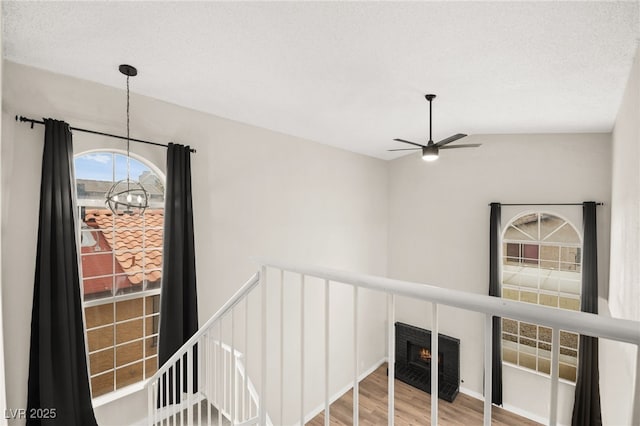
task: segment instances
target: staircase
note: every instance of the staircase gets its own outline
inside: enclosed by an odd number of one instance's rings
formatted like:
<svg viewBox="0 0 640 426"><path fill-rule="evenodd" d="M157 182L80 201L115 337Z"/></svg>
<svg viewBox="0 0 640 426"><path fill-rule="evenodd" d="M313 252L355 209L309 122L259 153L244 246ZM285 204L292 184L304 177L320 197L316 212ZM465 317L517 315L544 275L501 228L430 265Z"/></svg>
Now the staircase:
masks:
<svg viewBox="0 0 640 426"><path fill-rule="evenodd" d="M352 322L353 338L348 348L353 374L347 389L353 389L353 425L359 424L358 388L362 369L358 334L363 292L374 293L386 301L386 330L377 331L386 334L387 361L393 366L395 353L395 297L400 296L431 302L431 351L438 354L438 307L444 305L479 313L484 319L484 377L491 377L492 359L491 330L493 316L512 318L552 328L549 424L557 424L559 336L560 329L640 346L640 322L616 319L580 312L568 311L427 285L309 266L288 264L264 259L255 259L262 267L200 329L147 381L148 403L148 425L242 425L303 424L324 410L324 425L329 426L331 401L337 397L330 390L344 383L331 383L333 369L344 367L343 363L332 363L332 335L331 318L338 309L348 309ZM388 373L388 425L394 425L394 368ZM484 380L484 425L491 425L491 381ZM438 423L438 392L431 392L431 425ZM438 358L433 357L431 385L438 388ZM311 339L322 344L322 353L305 353ZM640 392L640 372L636 372L636 393ZM312 322L316 328L310 334L304 321ZM285 395L285 388L296 396ZM344 303L346 294L350 296L349 303ZM293 354L290 347L299 348Z"/></svg>

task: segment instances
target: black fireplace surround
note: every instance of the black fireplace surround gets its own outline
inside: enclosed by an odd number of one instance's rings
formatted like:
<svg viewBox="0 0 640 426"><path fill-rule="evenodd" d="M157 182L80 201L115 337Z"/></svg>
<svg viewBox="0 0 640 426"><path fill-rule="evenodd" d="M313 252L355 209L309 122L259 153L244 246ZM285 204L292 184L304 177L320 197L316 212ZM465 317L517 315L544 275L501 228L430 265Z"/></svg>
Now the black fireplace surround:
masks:
<svg viewBox="0 0 640 426"><path fill-rule="evenodd" d="M395 360L395 378L431 394L431 332L427 330L396 321L395 328L396 339ZM459 369L460 361L460 343L459 339L440 334L438 334L438 361L439 365L438 388L438 396L446 401L453 402L459 391L460 374Z"/></svg>

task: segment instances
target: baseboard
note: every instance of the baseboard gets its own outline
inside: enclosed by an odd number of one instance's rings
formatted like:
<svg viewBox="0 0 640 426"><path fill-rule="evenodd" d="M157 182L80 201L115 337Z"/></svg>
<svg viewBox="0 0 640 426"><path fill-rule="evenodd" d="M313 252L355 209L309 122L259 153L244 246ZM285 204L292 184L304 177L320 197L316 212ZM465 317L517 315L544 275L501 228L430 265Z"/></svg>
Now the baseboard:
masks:
<svg viewBox="0 0 640 426"><path fill-rule="evenodd" d="M371 367L359 375L358 382L360 382L371 374L384 363L387 363L388 359L387 357L383 357L378 361L374 363ZM346 393L353 388L353 384L351 381L350 383L331 396L329 402L330 405L342 397ZM305 423L310 421L319 414L324 411L324 403L314 409L308 414L305 417Z"/></svg>
<svg viewBox="0 0 640 426"><path fill-rule="evenodd" d="M517 407L508 404L504 404L501 408L512 413L526 418L542 424L548 424L549 419L534 414ZM484 401L484 395L464 387L460 387L459 392L479 400Z"/></svg>

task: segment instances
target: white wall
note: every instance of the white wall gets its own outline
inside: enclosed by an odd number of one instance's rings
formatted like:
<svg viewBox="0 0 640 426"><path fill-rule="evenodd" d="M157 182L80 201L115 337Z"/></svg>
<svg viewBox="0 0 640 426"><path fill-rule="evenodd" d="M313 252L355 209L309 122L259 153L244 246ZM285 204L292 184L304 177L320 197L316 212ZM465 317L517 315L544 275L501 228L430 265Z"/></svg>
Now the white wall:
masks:
<svg viewBox="0 0 640 426"><path fill-rule="evenodd" d="M257 268L248 258L254 255L306 262L381 275L386 275L387 225L387 166L385 162L176 106L132 93L131 101L131 121L132 137L189 144L197 150L192 162L200 323L204 322ZM8 407L24 407L26 403L29 341L43 129L40 125L31 130L27 124L13 122L13 116L19 114L37 118L45 116L64 120L76 126L123 134L125 126L125 95L124 91L11 63L5 61L2 142L2 244L3 318L5 337L11 344L5 348ZM384 298L366 294L361 305L363 370L384 356L384 331L377 333L368 327L384 328ZM144 397L137 395L95 410L99 423L107 425L133 421L145 415ZM77 151L99 147L124 148L123 142L75 132L74 141ZM164 169L165 150L132 143L132 150ZM348 338L348 329L340 324L350 320L350 312L343 310L332 315L332 323ZM351 369L347 368L332 377L332 390L342 388L351 378ZM317 353L318 339L308 339L307 353ZM320 404L310 389L307 402L308 409ZM286 403L295 406L297 400L293 394ZM317 300L311 300L307 308L313 310ZM145 78L143 68L137 78ZM336 291L336 304L342 301ZM134 78L130 85L135 93Z"/></svg>
<svg viewBox="0 0 640 426"><path fill-rule="evenodd" d="M612 316L639 321L640 317L640 127L640 46L636 51L634 62L612 134L612 184L611 207L611 262L609 304ZM621 380L615 383L620 392L632 394L634 387L633 378L636 372L636 348L620 347L608 342L607 348L612 347L608 353L626 354L621 360L607 368L620 370L617 375ZM622 423L640 424L640 378L636 378L635 391L635 418L630 419L631 406L625 404L622 408L615 398L607 399L603 398L603 410L607 410L618 417ZM604 376L603 380L607 380L611 376Z"/></svg>
<svg viewBox="0 0 640 426"><path fill-rule="evenodd" d="M613 146L612 161L612 194L611 233L611 288L609 298L612 316L640 321L640 305L636 302L640 301L640 166L640 94L640 48L638 49L612 135Z"/></svg>
<svg viewBox="0 0 640 426"><path fill-rule="evenodd" d="M0 412L5 413L5 409L7 408L6 401L5 365L4 357L4 337L2 327L0 327ZM0 320L2 317L2 277L0 273ZM2 46L2 20L0 20L0 46ZM1 186L0 189L0 218L2 214L2 205ZM2 61L0 61L0 82L2 79L2 74L3 66ZM8 420L2 418L0 421L0 425L6 425ZM2 261L2 248L0 244L0 266ZM0 83L0 102L2 99L2 86ZM2 131L2 121L0 117L0 135ZM2 174L2 165L0 161L0 177ZM2 230L0 227L0 242L2 238ZM2 11L2 4L0 1L0 14Z"/></svg>
<svg viewBox="0 0 640 426"><path fill-rule="evenodd" d="M388 273L391 277L484 294L488 291L489 203L493 201L505 203L559 203L593 201L605 202L605 206L598 207L599 274L601 294L606 294L609 256L610 134L564 134L560 135L479 135L466 138L465 143L482 143L481 148L442 152L436 163L426 163L416 154L391 161L389 175L389 230ZM440 331L461 340L461 386L472 393L483 394L483 316L452 308L440 308ZM540 375L504 366L504 403L534 418L548 418L549 380ZM426 304L403 299L397 303L398 320L429 328L430 309ZM559 420L564 424L570 423L574 386L562 384L560 388ZM580 206L547 208L574 222L578 229L582 229L582 210ZM503 207L503 227L513 215L534 207Z"/></svg>

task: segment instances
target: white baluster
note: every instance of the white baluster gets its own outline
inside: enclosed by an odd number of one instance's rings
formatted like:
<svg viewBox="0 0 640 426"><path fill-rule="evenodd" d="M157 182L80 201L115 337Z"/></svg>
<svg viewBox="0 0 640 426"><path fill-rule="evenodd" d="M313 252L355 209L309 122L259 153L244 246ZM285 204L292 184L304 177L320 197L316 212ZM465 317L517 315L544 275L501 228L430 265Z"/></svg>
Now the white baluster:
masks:
<svg viewBox="0 0 640 426"><path fill-rule="evenodd" d="M245 313L244 336L244 351L243 364L244 368L242 396L242 420L245 421L249 418L250 414L246 411L249 409L250 411L250 400L248 401L249 396L248 387L247 380L248 382L248 333L249 311L248 294L244 301Z"/></svg>
<svg viewBox="0 0 640 426"><path fill-rule="evenodd" d="M436 303L432 303L432 320L431 343L431 425L438 425L438 403L439 385L438 381L439 375L439 361L438 363L439 356L438 339L439 335L438 318L438 306Z"/></svg>
<svg viewBox="0 0 640 426"><path fill-rule="evenodd" d="M330 284L328 280L325 280L325 310L324 314L325 318L325 387L324 397L325 395L324 420L324 426L330 426L330 390L329 386L330 374Z"/></svg>
<svg viewBox="0 0 640 426"><path fill-rule="evenodd" d="M558 397L559 363L560 332L558 328L554 327L552 330L551 373L550 409L549 420L549 426L555 426L557 422L557 407Z"/></svg>
<svg viewBox="0 0 640 426"><path fill-rule="evenodd" d="M388 294L387 298L388 302L388 316L387 320L388 324L388 399L388 425L393 426L395 419L395 406L394 402L395 394L395 294Z"/></svg>
<svg viewBox="0 0 640 426"><path fill-rule="evenodd" d="M359 386L358 361L359 357L358 344L358 287L354 285L353 290L353 329L354 339L353 343L354 345L353 350L354 356L353 360L354 366L353 391L353 425L356 426L359 424Z"/></svg>
<svg viewBox="0 0 640 426"><path fill-rule="evenodd" d="M262 345L261 352L261 383L260 387L261 391L259 397L259 425L266 425L267 395L267 336L267 286L266 267L262 266L260 274L260 280L262 300L262 306L261 317L262 315L261 334Z"/></svg>
<svg viewBox="0 0 640 426"><path fill-rule="evenodd" d="M492 413L491 415L492 407L492 332L492 314L485 314L485 330L484 334L485 344L485 357L484 361L485 365L484 378L484 426L491 426Z"/></svg>
<svg viewBox="0 0 640 426"><path fill-rule="evenodd" d="M231 398L230 405L230 420L232 425L235 425L236 421L236 411L235 413L236 405L236 367L235 344L235 309L231 308L231 337L230 346L231 344L230 353L231 368L230 377L231 378L230 389Z"/></svg>
<svg viewBox="0 0 640 426"><path fill-rule="evenodd" d="M305 289L305 276L300 274L300 424L304 426L304 385L305 381L304 358L304 350L305 346L304 333L305 324L304 317Z"/></svg>
<svg viewBox="0 0 640 426"><path fill-rule="evenodd" d="M281 424L284 424L284 382L285 378L284 369L284 270L280 269L280 274L280 341L280 408L279 406L280 420Z"/></svg>

